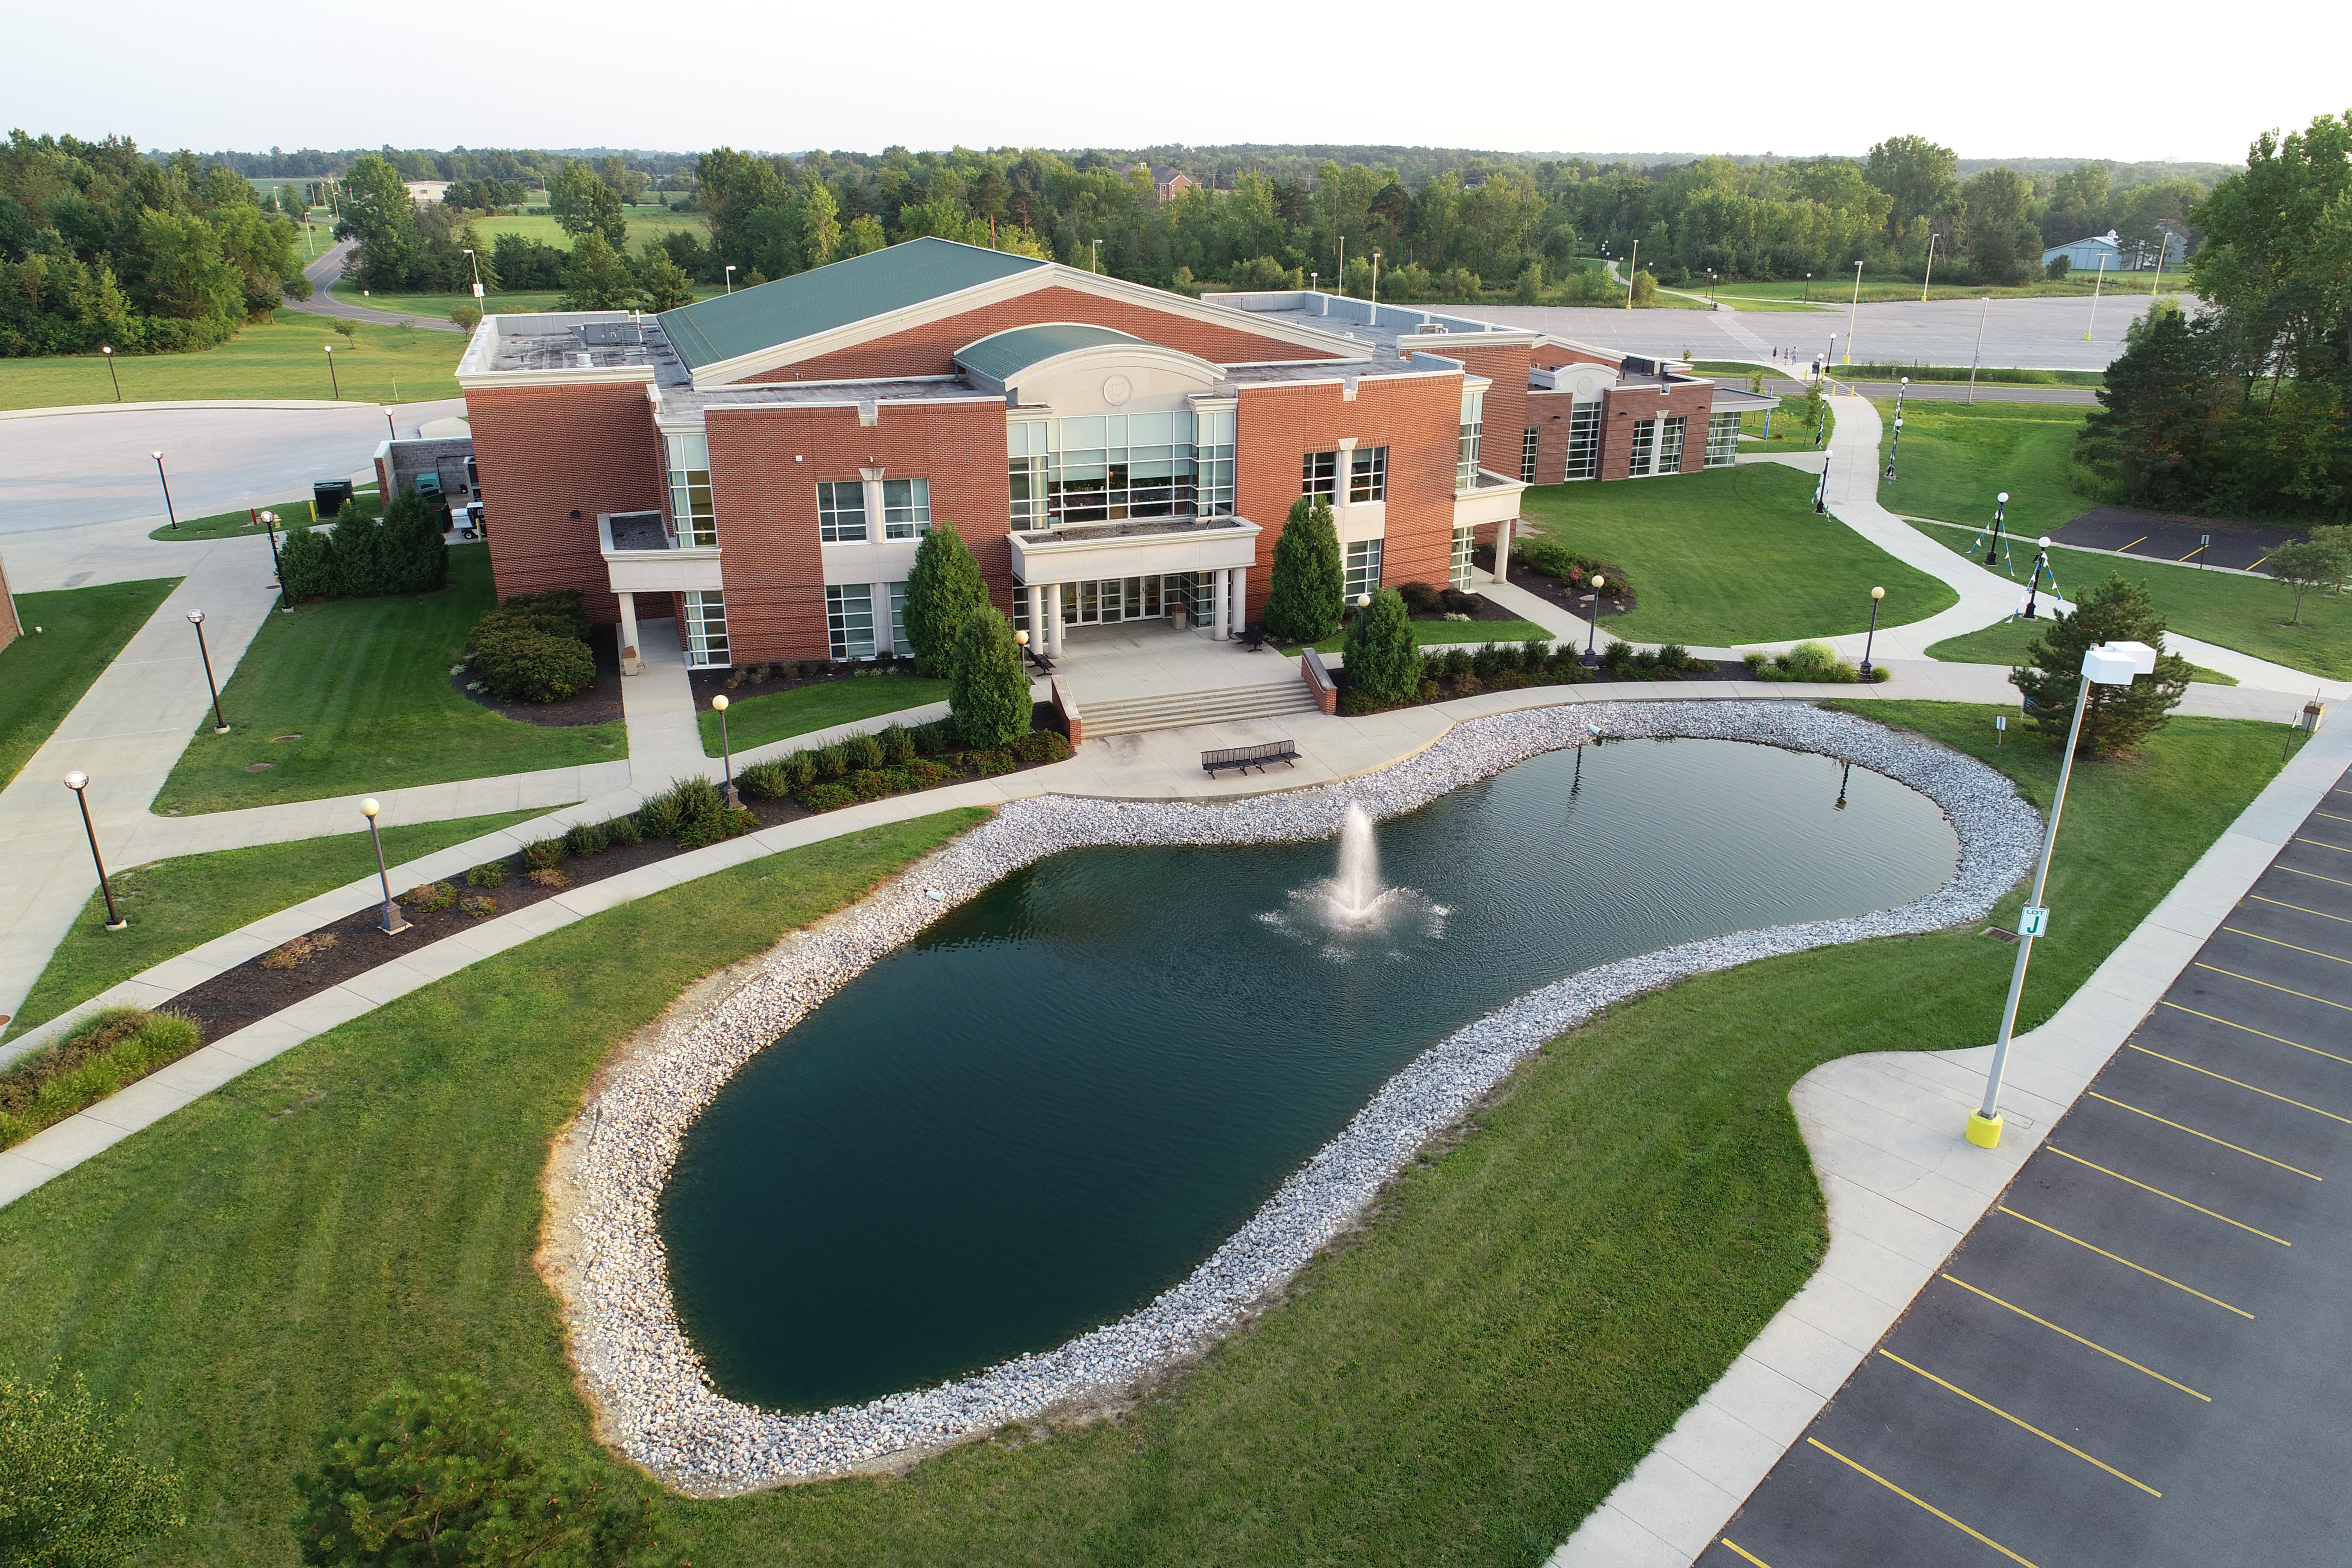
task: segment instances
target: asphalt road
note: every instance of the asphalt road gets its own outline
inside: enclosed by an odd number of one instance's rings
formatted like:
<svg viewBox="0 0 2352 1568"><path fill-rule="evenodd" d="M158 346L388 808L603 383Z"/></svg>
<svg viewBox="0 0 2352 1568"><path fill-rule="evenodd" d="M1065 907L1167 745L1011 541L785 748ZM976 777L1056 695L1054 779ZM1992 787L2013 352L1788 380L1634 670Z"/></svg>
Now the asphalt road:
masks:
<svg viewBox="0 0 2352 1568"><path fill-rule="evenodd" d="M2351 1530L2352 1365L2343 1354L2345 1302L2352 1297L2352 804L2347 773L1896 1325L1706 1550L1697 1568L1977 1568L2007 1561L2041 1568L2205 1568L2206 1564L2342 1563Z"/></svg>
<svg viewBox="0 0 2352 1568"><path fill-rule="evenodd" d="M304 275L315 286L312 299L307 301L287 300L288 308L314 315L392 325L408 323L423 330L458 331L464 330L444 318L402 314L350 305L333 296L331 285L342 275L345 260L357 245L355 241L338 241L304 268Z"/></svg>

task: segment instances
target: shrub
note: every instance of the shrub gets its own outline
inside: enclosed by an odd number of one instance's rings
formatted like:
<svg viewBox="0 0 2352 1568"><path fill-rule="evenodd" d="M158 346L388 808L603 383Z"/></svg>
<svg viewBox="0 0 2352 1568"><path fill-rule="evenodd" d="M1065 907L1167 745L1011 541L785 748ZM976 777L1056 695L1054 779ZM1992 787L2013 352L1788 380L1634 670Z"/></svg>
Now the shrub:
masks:
<svg viewBox="0 0 2352 1568"><path fill-rule="evenodd" d="M1507 669L1516 670L1516 649L1507 649L1489 644L1479 647L1472 654L1472 672L1483 684L1491 687Z"/></svg>
<svg viewBox="0 0 2352 1568"><path fill-rule="evenodd" d="M1474 665L1473 656L1467 648L1456 646L1445 649L1441 658L1443 677L1449 680L1457 681L1472 676Z"/></svg>
<svg viewBox="0 0 2352 1568"><path fill-rule="evenodd" d="M818 772L815 755L805 750L797 750L778 762L778 766L784 781L786 793L795 795L805 789L815 780Z"/></svg>
<svg viewBox="0 0 2352 1568"><path fill-rule="evenodd" d="M824 780L837 778L849 770L845 748L836 744L819 748L813 754L816 773Z"/></svg>
<svg viewBox="0 0 2352 1568"><path fill-rule="evenodd" d="M1022 763L1031 764L1045 764L1066 760L1075 753L1066 737L1058 731L1050 730L1034 730L1016 742L1013 748Z"/></svg>
<svg viewBox="0 0 2352 1568"><path fill-rule="evenodd" d="M1601 650L1598 657L1600 666L1614 679L1626 679L1634 668L1635 650L1629 643L1612 642Z"/></svg>
<svg viewBox="0 0 2352 1568"><path fill-rule="evenodd" d="M958 749L959 741L953 719L950 717L926 722L912 731L918 754L926 756L939 754Z"/></svg>
<svg viewBox="0 0 2352 1568"><path fill-rule="evenodd" d="M1699 668L1704 662L1696 658L1686 647L1670 642L1657 649L1657 668L1667 672L1679 675Z"/></svg>
<svg viewBox="0 0 2352 1568"><path fill-rule="evenodd" d="M456 889L446 881L420 885L409 890L403 900L411 909L426 913L437 913L455 907L458 897Z"/></svg>
<svg viewBox="0 0 2352 1568"><path fill-rule="evenodd" d="M693 774L674 780L668 795L677 802L681 821L717 816L725 807L720 786L706 775Z"/></svg>
<svg viewBox="0 0 2352 1568"><path fill-rule="evenodd" d="M320 932L296 936L264 954L257 962L262 968L281 971L293 969L308 960L338 945L338 938L331 932ZM423 889L412 891L411 898Z"/></svg>
<svg viewBox="0 0 2352 1568"><path fill-rule="evenodd" d="M589 624L577 590L557 590L546 594L511 595L477 622L470 637L481 678L492 691L507 700L557 701L586 688L594 679L594 659L587 645Z"/></svg>
<svg viewBox="0 0 2352 1568"><path fill-rule="evenodd" d="M870 770L884 766L886 759L884 749L878 740L871 734L858 733L845 738L842 743L843 753L850 767L856 770Z"/></svg>
<svg viewBox="0 0 2352 1568"><path fill-rule="evenodd" d="M535 885L552 890L562 890L569 886L569 879L560 868L549 867L530 871L527 879Z"/></svg>
<svg viewBox="0 0 2352 1568"><path fill-rule="evenodd" d="M1441 609L1441 591L1429 583L1416 580L1402 584L1398 590L1411 614L1418 616L1435 614Z"/></svg>
<svg viewBox="0 0 2352 1568"><path fill-rule="evenodd" d="M375 593L425 593L444 587L448 578L448 560L443 511L425 500L413 485L404 488L385 510L378 558L379 575Z"/></svg>
<svg viewBox="0 0 2352 1568"><path fill-rule="evenodd" d="M1543 675L1549 668L1551 650L1549 639L1530 637L1521 646L1522 668L1531 675Z"/></svg>
<svg viewBox="0 0 2352 1568"><path fill-rule="evenodd" d="M776 799L792 793L783 763L780 761L766 761L737 770L736 780L740 794L756 799Z"/></svg>
<svg viewBox="0 0 2352 1568"><path fill-rule="evenodd" d="M913 761L917 754L916 743L910 731L905 726L894 724L884 729L877 737L887 763L893 766Z"/></svg>
<svg viewBox="0 0 2352 1568"><path fill-rule="evenodd" d="M278 556L280 584L289 603L297 603L328 595L332 587L331 552L327 533L314 529L299 528L289 531L280 543Z"/></svg>
<svg viewBox="0 0 2352 1568"><path fill-rule="evenodd" d="M1421 661L1403 600L1394 589L1382 589L1374 595L1372 604L1350 628L1346 649L1346 665L1350 687L1374 704L1404 701L1418 687Z"/></svg>
<svg viewBox="0 0 2352 1568"><path fill-rule="evenodd" d="M498 901L488 894L472 894L460 899L458 906L460 911L471 919L478 920L492 917L498 914L499 907Z"/></svg>
<svg viewBox="0 0 2352 1568"><path fill-rule="evenodd" d="M453 307L449 313L449 320L462 330L470 332L479 324L483 315L481 308L471 300L464 300Z"/></svg>
<svg viewBox="0 0 2352 1568"><path fill-rule="evenodd" d="M746 808L729 809L722 806L709 814L694 816L682 823L677 832L677 840L680 850L691 850L757 829L757 818Z"/></svg>
<svg viewBox="0 0 2352 1568"><path fill-rule="evenodd" d="M609 843L616 847L632 847L641 844L644 836L635 817L625 815L613 819L604 825L604 829Z"/></svg>
<svg viewBox="0 0 2352 1568"><path fill-rule="evenodd" d="M1273 555L1271 589L1262 614L1266 635L1287 643L1314 643L1330 636L1339 626L1343 613L1344 573L1342 555L1329 505L1319 498L1302 496L1292 503Z"/></svg>
<svg viewBox="0 0 2352 1568"><path fill-rule="evenodd" d="M503 860L495 860L471 867L465 875L468 886L478 889L494 888L503 884L508 875L508 864Z"/></svg>
<svg viewBox="0 0 2352 1568"><path fill-rule="evenodd" d="M602 825L581 823L572 826L562 836L565 849L573 856L589 856L603 852L608 846L608 840Z"/></svg>
<svg viewBox="0 0 2352 1568"><path fill-rule="evenodd" d="M524 846L522 853L526 867L532 870L544 869L556 866L563 858L567 849L566 838L559 837L531 841Z"/></svg>
<svg viewBox="0 0 2352 1568"><path fill-rule="evenodd" d="M196 1026L182 1016L131 1007L108 1008L72 1028L61 1041L0 1071L0 1147L10 1146L195 1049L203 1042Z"/></svg>
<svg viewBox="0 0 2352 1568"><path fill-rule="evenodd" d="M1440 607L1450 615L1474 616L1485 607L1483 596L1449 587L1440 591Z"/></svg>
<svg viewBox="0 0 2352 1568"><path fill-rule="evenodd" d="M919 674L933 678L951 677L954 650L966 617L990 605L980 566L953 527L936 522L922 539L906 578L903 627Z"/></svg>
<svg viewBox="0 0 2352 1568"><path fill-rule="evenodd" d="M140 1446L126 1433L124 1421L91 1394L78 1372L69 1381L54 1370L45 1381L19 1383L13 1374L0 1374L0 1499L5 1499L5 1536L9 1562L51 1568L107 1568L144 1557L142 1548L150 1537L180 1529L186 1522L177 1502L183 1487L179 1476L150 1468L133 1457Z"/></svg>
<svg viewBox="0 0 2352 1568"><path fill-rule="evenodd" d="M1750 653L1742 660L1750 677L1763 680L1826 683L1855 683L1859 679L1857 671L1823 642L1805 642L1780 655L1770 657Z"/></svg>
<svg viewBox="0 0 2352 1568"><path fill-rule="evenodd" d="M647 799L635 814L641 830L646 836L654 837L667 837L676 831L680 819L677 803L667 792Z"/></svg>
<svg viewBox="0 0 2352 1568"><path fill-rule="evenodd" d="M950 712L960 737L968 747L982 747L1005 744L1030 731L1033 708L1029 678L1023 671L1009 621L992 606L983 606L965 617L956 640L950 676Z"/></svg>

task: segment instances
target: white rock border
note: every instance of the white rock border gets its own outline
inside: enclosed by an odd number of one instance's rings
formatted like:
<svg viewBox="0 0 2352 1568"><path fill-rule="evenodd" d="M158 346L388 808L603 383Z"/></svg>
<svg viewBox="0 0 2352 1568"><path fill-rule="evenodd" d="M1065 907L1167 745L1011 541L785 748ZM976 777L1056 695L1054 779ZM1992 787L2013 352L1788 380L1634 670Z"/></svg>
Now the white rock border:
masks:
<svg viewBox="0 0 2352 1568"><path fill-rule="evenodd" d="M1540 1046L1611 1004L1685 976L1838 942L1937 930L1979 918L2032 868L2042 825L2003 774L1958 752L1849 715L1787 702L1668 701L1538 709L1465 721L1419 754L1370 775L1331 784L1218 804L1139 803L1053 796L1014 802L907 878L758 960L751 978L644 1054L619 1066L583 1111L581 1145L564 1187L583 1263L565 1293L573 1358L609 1438L632 1458L683 1492L717 1497L881 1468L1063 1407L1119 1396L1153 1373L1192 1359L1276 1295L1321 1248L1356 1223L1391 1176ZM1262 843L1332 837L1352 801L1379 819L1398 815L1539 753L1587 742L1591 724L1614 738L1737 739L1844 758L1917 789L1945 809L1960 840L1958 870L1937 890L1897 909L1712 937L1589 969L1530 992L1430 1047L1385 1083L1344 1130L1290 1176L1249 1221L1184 1279L1134 1313L1063 1344L944 1384L813 1414L780 1415L719 1394L676 1319L656 1221L658 1198L686 1131L733 1073L857 973L948 910L1022 867L1066 849L1111 845Z"/></svg>

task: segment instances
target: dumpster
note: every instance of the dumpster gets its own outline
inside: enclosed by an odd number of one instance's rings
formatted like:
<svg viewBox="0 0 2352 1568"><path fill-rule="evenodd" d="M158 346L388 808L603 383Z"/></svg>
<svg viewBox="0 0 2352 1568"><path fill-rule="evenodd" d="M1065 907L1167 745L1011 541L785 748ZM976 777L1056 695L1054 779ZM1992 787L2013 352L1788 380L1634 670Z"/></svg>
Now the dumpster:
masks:
<svg viewBox="0 0 2352 1568"><path fill-rule="evenodd" d="M353 485L348 480L318 482L314 484L314 506L317 518L321 521L331 521L339 514L343 505L353 498Z"/></svg>

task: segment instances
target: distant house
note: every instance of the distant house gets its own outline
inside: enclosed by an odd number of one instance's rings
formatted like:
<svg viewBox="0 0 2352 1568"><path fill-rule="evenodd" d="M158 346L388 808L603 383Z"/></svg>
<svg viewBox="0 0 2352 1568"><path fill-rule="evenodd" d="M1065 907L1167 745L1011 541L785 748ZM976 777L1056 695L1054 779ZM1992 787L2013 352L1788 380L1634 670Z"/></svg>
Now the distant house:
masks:
<svg viewBox="0 0 2352 1568"><path fill-rule="evenodd" d="M404 181L413 205L423 206L442 201L452 182L444 180Z"/></svg>
<svg viewBox="0 0 2352 1568"><path fill-rule="evenodd" d="M2069 261L2071 271L2078 273L2105 271L2116 272L2126 270L2125 249L2116 232L2111 229L2106 235L2081 239L2046 249L2042 255L2044 268L2062 257Z"/></svg>
<svg viewBox="0 0 2352 1568"><path fill-rule="evenodd" d="M1198 183L1175 166L1169 164L1146 164L1139 163L1129 166L1125 173L1130 174L1139 171L1147 172L1152 181L1158 201L1166 202L1198 188Z"/></svg>

